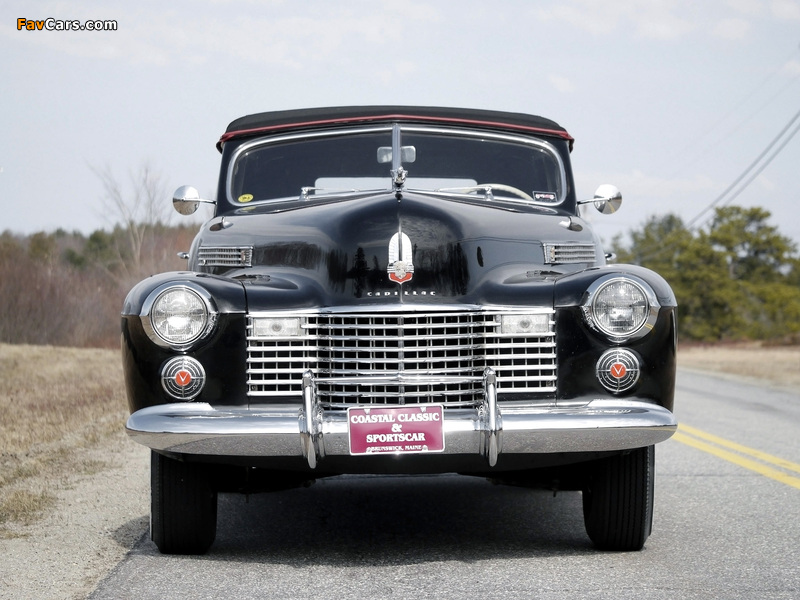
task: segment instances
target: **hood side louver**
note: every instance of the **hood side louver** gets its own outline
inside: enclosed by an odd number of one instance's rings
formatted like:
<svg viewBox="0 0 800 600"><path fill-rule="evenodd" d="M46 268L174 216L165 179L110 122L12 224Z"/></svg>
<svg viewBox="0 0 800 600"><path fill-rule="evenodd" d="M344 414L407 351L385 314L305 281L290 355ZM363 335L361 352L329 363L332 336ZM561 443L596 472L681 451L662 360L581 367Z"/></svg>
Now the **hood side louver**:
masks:
<svg viewBox="0 0 800 600"><path fill-rule="evenodd" d="M560 243L543 243L545 264L549 264L556 265L560 264L593 263L596 261L596 252L595 245L590 243L572 243L568 244Z"/></svg>
<svg viewBox="0 0 800 600"><path fill-rule="evenodd" d="M252 267L253 246L200 246L198 253L198 259L199 265L209 267Z"/></svg>

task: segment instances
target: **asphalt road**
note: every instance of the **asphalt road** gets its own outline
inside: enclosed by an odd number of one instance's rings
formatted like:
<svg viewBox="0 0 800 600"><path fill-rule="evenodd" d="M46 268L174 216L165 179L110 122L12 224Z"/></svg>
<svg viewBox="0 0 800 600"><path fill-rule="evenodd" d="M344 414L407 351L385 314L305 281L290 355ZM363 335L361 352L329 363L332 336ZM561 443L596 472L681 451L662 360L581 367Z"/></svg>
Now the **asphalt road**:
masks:
<svg viewBox="0 0 800 600"><path fill-rule="evenodd" d="M205 598L356 599L379 598L723 598L800 598L800 394L748 385L738 381L680 371L676 406L681 428L673 439L657 446L657 474L654 530L643 552L609 553L593 550L583 528L580 493L550 493L494 486L482 480L456 476L430 477L345 477L321 481L311 488L251 497L221 496L217 542L205 557L161 557L146 535L90 597L94 599Z"/></svg>

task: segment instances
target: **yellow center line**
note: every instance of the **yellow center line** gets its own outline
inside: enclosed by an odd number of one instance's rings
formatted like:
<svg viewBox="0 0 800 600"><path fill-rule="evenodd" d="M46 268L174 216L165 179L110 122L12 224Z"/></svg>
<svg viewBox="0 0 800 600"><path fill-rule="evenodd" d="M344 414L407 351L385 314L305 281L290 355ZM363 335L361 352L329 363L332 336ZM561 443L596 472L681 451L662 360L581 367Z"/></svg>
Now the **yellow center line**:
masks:
<svg viewBox="0 0 800 600"><path fill-rule="evenodd" d="M781 458L725 439L686 425L680 424L679 431L715 444L755 458L764 462L772 464L783 469L800 473L800 465Z"/></svg>
<svg viewBox="0 0 800 600"><path fill-rule="evenodd" d="M795 488L800 489L800 478L783 472L778 468L800 472L800 465L719 437L682 424L672 438L677 441L697 449Z"/></svg>

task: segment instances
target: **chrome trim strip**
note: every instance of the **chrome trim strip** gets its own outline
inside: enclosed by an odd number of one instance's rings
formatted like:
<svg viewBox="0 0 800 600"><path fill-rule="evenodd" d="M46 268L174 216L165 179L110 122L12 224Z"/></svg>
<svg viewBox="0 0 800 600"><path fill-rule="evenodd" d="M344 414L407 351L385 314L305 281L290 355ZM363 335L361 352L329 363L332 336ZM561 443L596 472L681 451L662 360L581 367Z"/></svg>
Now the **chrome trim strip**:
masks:
<svg viewBox="0 0 800 600"><path fill-rule="evenodd" d="M156 450L195 455L270 457L309 457L301 434L303 410L299 404L266 405L249 408L215 407L205 403L173 403L141 409L129 417L125 429L134 441ZM595 452L625 450L651 445L668 439L676 430L677 422L673 414L663 407L635 399L598 399L579 406L561 407L497 403L497 417L502 418L502 448L498 438L497 455L564 452ZM444 410L445 455L483 455L489 427L486 419L476 407ZM319 462L323 462L325 456L349 456L346 411L315 412L320 419L310 427L319 432ZM370 460L362 457L352 457L353 461ZM500 432L499 421L495 421L495 430Z"/></svg>
<svg viewBox="0 0 800 600"><path fill-rule="evenodd" d="M379 309L380 313L409 313L416 317L425 316L439 316L443 313L452 312L461 312L473 314L490 314L499 313L511 315L519 314L523 315L532 314L553 314L553 306L521 306L462 304L432 304L414 303L412 304L367 305L343 305L332 307L323 307L311 309L294 309L263 311L254 310L247 314L253 317L276 317L322 315L333 315L361 313L372 315Z"/></svg>

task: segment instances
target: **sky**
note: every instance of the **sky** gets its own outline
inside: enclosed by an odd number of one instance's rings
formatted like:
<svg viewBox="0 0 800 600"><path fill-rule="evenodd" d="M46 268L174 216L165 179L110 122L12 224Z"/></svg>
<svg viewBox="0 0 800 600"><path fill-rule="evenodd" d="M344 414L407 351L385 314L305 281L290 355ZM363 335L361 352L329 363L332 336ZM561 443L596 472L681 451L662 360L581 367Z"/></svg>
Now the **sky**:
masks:
<svg viewBox="0 0 800 600"><path fill-rule="evenodd" d="M479 108L538 114L560 122L576 139L572 162L579 198L591 198L599 184L612 183L622 190L623 206L615 215L587 215L605 242L642 228L648 219L674 213L697 228L706 225L715 205L761 206L771 213L770 223L800 246L800 119L800 0L403 0L258 0L24 2L0 0L0 230L25 235L38 232L109 230L120 217L105 201L101 172L111 173L128 197L145 166L158 175L168 207L173 189L185 184L196 186L204 197L214 197L220 162L215 144L231 120L255 112L324 106L391 104ZM74 21L109 20L116 22L116 31L19 30L20 19L48 22L58 28Z"/></svg>

